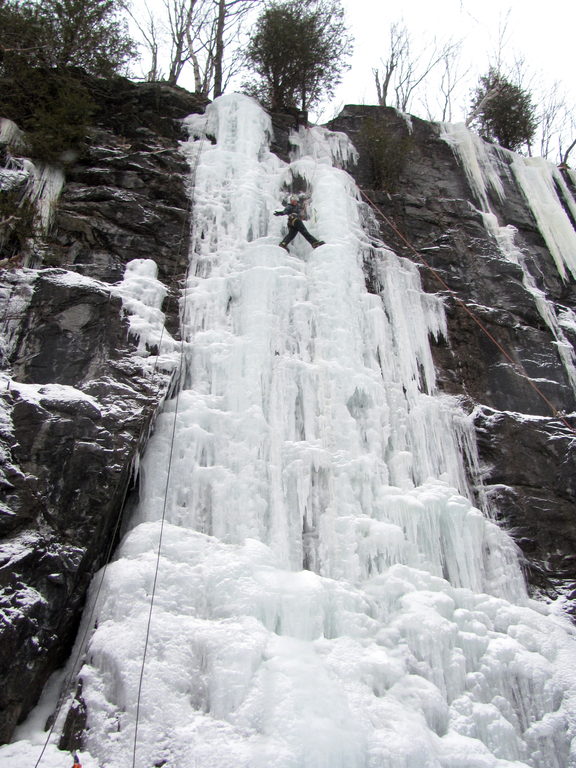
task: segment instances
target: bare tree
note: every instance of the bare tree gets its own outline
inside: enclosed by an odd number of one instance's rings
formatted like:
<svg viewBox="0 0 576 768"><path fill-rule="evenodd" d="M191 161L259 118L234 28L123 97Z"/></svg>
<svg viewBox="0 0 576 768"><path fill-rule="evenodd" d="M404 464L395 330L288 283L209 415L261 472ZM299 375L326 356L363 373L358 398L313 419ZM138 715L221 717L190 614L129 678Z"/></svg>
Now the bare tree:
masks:
<svg viewBox="0 0 576 768"><path fill-rule="evenodd" d="M205 27L205 35L202 47L205 53L205 72L212 83L212 89L214 98L222 94L230 78L239 71L243 53L238 49L247 17L263 0L212 0L211 24Z"/></svg>
<svg viewBox="0 0 576 768"><path fill-rule="evenodd" d="M504 78L504 52L508 45L508 25L511 12L509 7L504 14L501 12L498 19L498 29L494 51L488 65L488 69L500 77L494 78L493 87L486 89L482 97L474 106L468 114L466 118L466 125L469 126L473 123L484 108L489 107L492 102L498 99L500 92L500 87L501 83L500 76ZM519 66L516 66L516 78L512 78L512 74L507 72L505 76L507 80L517 79Z"/></svg>
<svg viewBox="0 0 576 768"><path fill-rule="evenodd" d="M511 12L510 6L505 11L501 11L498 18L498 30L496 38L496 45L493 54L489 63L489 67L498 73L503 73L505 68L504 63L505 52L509 49L509 41L508 28ZM517 83L520 87L522 83Z"/></svg>
<svg viewBox="0 0 576 768"><path fill-rule="evenodd" d="M189 60L187 41L188 33L193 21L195 9L199 0L164 0L164 6L167 16L171 45L170 64L167 82L172 85L176 84L184 66Z"/></svg>
<svg viewBox="0 0 576 768"><path fill-rule="evenodd" d="M540 155L562 165L567 165L568 157L576 145L576 114L566 95L560 83L556 81L551 86L539 88L541 95L538 101L540 108L540 113L538 117L538 135Z"/></svg>
<svg viewBox="0 0 576 768"><path fill-rule="evenodd" d="M127 0L126 8L138 30L151 59L150 71L146 78L150 80L160 78L159 62L164 58L168 63L167 82L173 85L177 83L187 65L192 68L195 90L207 95L212 91L214 98L223 92L231 76L240 69L241 53L239 49L243 25L248 15L262 0L163 0L161 19L154 16L148 7L144 5L147 15L143 21L139 6L137 14L129 9ZM167 43L170 48L169 54L162 51Z"/></svg>
<svg viewBox="0 0 576 768"><path fill-rule="evenodd" d="M449 51L439 66L440 78L436 89L432 89L432 95L426 90L422 102L426 108L428 119L432 121L449 122L453 121L454 99L458 93L462 82L469 75L470 67L461 72L460 44ZM431 103L431 97L435 97L435 103Z"/></svg>
<svg viewBox="0 0 576 768"><path fill-rule="evenodd" d="M539 101L540 109L538 131L540 155L547 159L556 146L557 141L564 130L569 117L564 94L562 93L560 84L556 81L551 87L545 90Z"/></svg>
<svg viewBox="0 0 576 768"><path fill-rule="evenodd" d="M187 55L187 61L191 64L194 75L195 91L208 96L212 86L213 72L213 45L214 11L215 7L214 0L197 0L195 12L186 31Z"/></svg>
<svg viewBox="0 0 576 768"><path fill-rule="evenodd" d="M436 40L423 46L417 54L413 53L411 37L405 26L397 22L390 26L389 50L387 58L382 60L382 74L379 69L373 69L379 104L384 107L391 101L393 106L402 111L407 111L411 102L423 84L440 65L444 64L451 73L455 69L446 62L456 56L461 44L450 40L439 44ZM445 87L451 95L456 85L449 86L447 81ZM393 90L393 99L388 97ZM446 105L443 111L447 110Z"/></svg>
<svg viewBox="0 0 576 768"><path fill-rule="evenodd" d="M143 46L147 49L150 56L150 68L145 77L145 81L152 82L162 79L162 72L159 66L159 55L162 44L163 31L163 27L157 16L151 10L147 3L143 3L144 11L143 15L140 6L138 15L133 12L129 2L126 2L121 5L127 13L139 32L143 41Z"/></svg>
<svg viewBox="0 0 576 768"><path fill-rule="evenodd" d="M567 115L567 121L563 132L558 137L559 156L560 164L567 167L569 155L576 146L576 113L572 112ZM566 144L568 144L567 148L564 148Z"/></svg>
<svg viewBox="0 0 576 768"><path fill-rule="evenodd" d="M397 81L395 85L396 101L397 108L404 112L408 110L409 104L417 91L424 81L428 79L432 72L448 59L453 52L457 50L459 43L449 42L439 44L435 42L415 58L408 57L401 63L402 65L398 72Z"/></svg>
<svg viewBox="0 0 576 768"><path fill-rule="evenodd" d="M567 165L567 163L569 155L576 145L576 139L574 139L568 147L566 151L561 154L561 162L563 165Z"/></svg>
<svg viewBox="0 0 576 768"><path fill-rule="evenodd" d="M373 69L379 106L388 106L388 94L393 77L396 71L400 66L402 61L409 55L409 36L406 27L398 22L395 22L390 26L388 58L380 60L383 66L381 79L379 69Z"/></svg>

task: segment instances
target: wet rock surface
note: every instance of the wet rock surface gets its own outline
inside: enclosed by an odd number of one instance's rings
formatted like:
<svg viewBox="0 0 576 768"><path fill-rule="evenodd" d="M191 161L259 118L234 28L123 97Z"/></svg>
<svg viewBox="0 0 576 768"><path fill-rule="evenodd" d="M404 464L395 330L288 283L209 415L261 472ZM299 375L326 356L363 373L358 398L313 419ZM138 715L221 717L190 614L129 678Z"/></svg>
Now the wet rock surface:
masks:
<svg viewBox="0 0 576 768"><path fill-rule="evenodd" d="M171 382L171 373L154 364L155 349L137 350L121 300L114 288L122 279L127 263L135 259L153 259L168 293L163 306L168 331L178 334L178 289L186 271L189 228L188 163L179 151L179 142L186 139L180 121L188 114L204 110L205 101L181 89L155 84L137 86L121 79L110 83L94 80L92 92L99 105L87 150L68 171L49 235L25 259L25 268L0 272L4 343L1 351L0 434L0 486L3 492L0 513L0 743L9 740L16 724L32 709L47 679L68 657L91 577L108 559L118 537L124 503L133 482L135 462L153 427L154 418Z"/></svg>
<svg viewBox="0 0 576 768"><path fill-rule="evenodd" d="M486 487L490 503L498 521L509 530L526 557L527 576L536 591L552 599L560 592L573 600L574 576L576 569L576 544L573 521L576 492L576 447L573 434L560 422L543 417L529 417L517 413L494 411L482 408L474 415L480 450L487 467Z"/></svg>
<svg viewBox="0 0 576 768"><path fill-rule="evenodd" d="M379 237L395 251L418 264L425 290L446 296L449 342L435 345L434 350L440 389L463 398L475 416L484 485L501 524L510 530L525 556L529 581L534 591L552 598L559 595L576 596L576 533L572 521L576 507L575 398L554 338L523 282L522 269L504 258L495 241L487 232L464 170L448 143L441 138L439 126L380 107L348 106L329 127L347 133L361 153L357 165L349 170L386 219L379 218ZM576 286L573 280L562 280L522 193L509 173L501 177L504 189L503 197L489 200L501 226L511 225L516 229L514 239L535 282L559 314L564 307L576 308ZM378 120L387 136L407 139L405 158L386 187L375 188L372 152L366 141L366 125ZM553 415L555 410L566 416L564 422ZM566 335L573 345L576 340L568 329Z"/></svg>
<svg viewBox="0 0 576 768"><path fill-rule="evenodd" d="M123 503L131 482L135 458L144 445L159 401L170 380L166 374L149 375L133 352L118 297L112 297L105 284L87 280L72 284L69 271L53 269L36 272L32 296L12 356L12 370L2 375L2 422L5 447L2 464L4 497L0 519L0 581L2 585L0 632L2 690L0 694L2 739L8 739L12 728L34 703L47 677L61 664L70 648L88 582L95 571L106 561L117 535Z"/></svg>

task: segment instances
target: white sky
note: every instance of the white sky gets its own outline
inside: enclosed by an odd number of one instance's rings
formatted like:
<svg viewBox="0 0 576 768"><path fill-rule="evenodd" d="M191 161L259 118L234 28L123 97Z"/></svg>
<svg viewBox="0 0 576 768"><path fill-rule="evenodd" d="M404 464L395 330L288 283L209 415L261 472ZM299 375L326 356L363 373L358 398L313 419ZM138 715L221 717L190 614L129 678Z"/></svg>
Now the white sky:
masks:
<svg viewBox="0 0 576 768"><path fill-rule="evenodd" d="M402 0L396 3L383 0L343 0L348 22L355 40L355 52L351 61L352 67L337 90L333 104L322 115L327 120L339 106L347 103L376 104L376 93L372 72L385 53L390 24L396 21L403 21L415 40L463 39L462 54L463 67L470 66L471 70L467 78L466 97L480 75L486 72L497 46L499 25L505 21L509 9L507 29L509 59L522 55L530 72L549 86L558 79L576 102L574 67L574 52L576 25L576 4L571 0L438 0Z"/></svg>

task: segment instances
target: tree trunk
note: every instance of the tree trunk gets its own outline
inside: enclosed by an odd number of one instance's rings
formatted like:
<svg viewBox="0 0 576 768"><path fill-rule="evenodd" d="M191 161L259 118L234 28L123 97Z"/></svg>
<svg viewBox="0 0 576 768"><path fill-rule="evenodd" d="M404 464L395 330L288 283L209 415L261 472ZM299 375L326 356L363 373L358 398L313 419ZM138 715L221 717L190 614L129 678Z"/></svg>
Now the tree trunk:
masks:
<svg viewBox="0 0 576 768"><path fill-rule="evenodd" d="M179 76L182 68L183 40L181 35L178 40L175 41L175 50L170 65L170 69L167 81L169 85L176 85Z"/></svg>
<svg viewBox="0 0 576 768"><path fill-rule="evenodd" d="M219 0L218 11L218 16L216 34L214 64L214 99L222 94L222 74L223 66L224 44L223 35L224 37L224 30L227 8L225 0Z"/></svg>
<svg viewBox="0 0 576 768"><path fill-rule="evenodd" d="M576 138L569 146L565 153L564 152L561 158L561 162L566 165L568 160L569 155L574 147L576 146Z"/></svg>

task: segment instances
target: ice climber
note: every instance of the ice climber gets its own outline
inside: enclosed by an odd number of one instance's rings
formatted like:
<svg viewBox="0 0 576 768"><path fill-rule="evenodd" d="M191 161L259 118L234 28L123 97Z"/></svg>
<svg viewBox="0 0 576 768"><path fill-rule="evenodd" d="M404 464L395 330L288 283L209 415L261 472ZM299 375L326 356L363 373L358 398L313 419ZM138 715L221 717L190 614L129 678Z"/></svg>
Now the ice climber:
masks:
<svg viewBox="0 0 576 768"><path fill-rule="evenodd" d="M279 244L283 248L288 251L288 245L295 237L299 231L314 248L325 244L324 241L318 240L309 233L302 221L303 215L303 204L297 195L291 195L288 203L283 210L275 211L274 215L279 216L284 215L288 215L288 232Z"/></svg>

